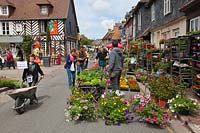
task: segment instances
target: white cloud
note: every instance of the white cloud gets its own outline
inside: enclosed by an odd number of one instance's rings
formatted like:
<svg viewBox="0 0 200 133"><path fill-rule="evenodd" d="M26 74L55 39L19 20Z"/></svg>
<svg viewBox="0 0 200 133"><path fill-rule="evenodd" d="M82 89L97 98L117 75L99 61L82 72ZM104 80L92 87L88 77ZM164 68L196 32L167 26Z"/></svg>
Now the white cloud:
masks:
<svg viewBox="0 0 200 133"><path fill-rule="evenodd" d="M121 22L122 19L124 19L126 12L130 11L133 5L134 7L139 0L74 0L76 9L76 11L78 22L80 29L81 34L85 34L87 37L92 38L101 38L107 32L108 28L111 28L112 29L115 22Z"/></svg>
<svg viewBox="0 0 200 133"><path fill-rule="evenodd" d="M112 29L115 23L116 22L112 19L105 19L101 21L102 28L103 27L106 31L108 29Z"/></svg>
<svg viewBox="0 0 200 133"><path fill-rule="evenodd" d="M81 29L83 30L87 30L91 28L91 23L89 22L84 22L80 24Z"/></svg>
<svg viewBox="0 0 200 133"><path fill-rule="evenodd" d="M89 3L92 8L96 11L100 12L104 11L102 12L109 10L111 6L109 2L105 0L89 0Z"/></svg>

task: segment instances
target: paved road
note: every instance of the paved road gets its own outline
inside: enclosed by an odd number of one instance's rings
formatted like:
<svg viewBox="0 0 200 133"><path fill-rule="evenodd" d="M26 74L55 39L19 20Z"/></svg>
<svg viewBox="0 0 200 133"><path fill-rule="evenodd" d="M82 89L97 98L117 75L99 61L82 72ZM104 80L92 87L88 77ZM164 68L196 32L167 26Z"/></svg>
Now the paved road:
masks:
<svg viewBox="0 0 200 133"><path fill-rule="evenodd" d="M123 125L119 127L117 126L105 126L103 120L95 123L89 123L83 122L79 124L74 124L73 122L65 123L64 109L66 102L67 97L70 93L69 89L67 89L67 85L66 74L63 69L63 71L54 77L48 80L44 80L44 81L40 83L38 93L39 100L40 102L39 106L29 106L26 112L22 115L18 115L11 109L14 101L10 100L6 103L0 106L0 132L3 133L64 133L68 132L75 133L94 133L92 132L99 133L168 133L167 129L158 129L150 127L145 124L139 123L134 123L127 125Z"/></svg>

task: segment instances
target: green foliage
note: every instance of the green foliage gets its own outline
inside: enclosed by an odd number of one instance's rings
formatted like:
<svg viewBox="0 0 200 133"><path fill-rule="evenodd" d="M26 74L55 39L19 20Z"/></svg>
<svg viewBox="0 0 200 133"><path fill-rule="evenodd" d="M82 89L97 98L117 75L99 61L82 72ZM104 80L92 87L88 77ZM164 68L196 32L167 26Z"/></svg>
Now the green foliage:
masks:
<svg viewBox="0 0 200 133"><path fill-rule="evenodd" d="M29 60L29 55L31 54L32 44L33 43L32 40L32 36L28 35L25 35L23 38L23 40L22 47L25 53L26 59Z"/></svg>
<svg viewBox="0 0 200 133"><path fill-rule="evenodd" d="M0 80L0 88L3 87L7 87L13 89L20 88L20 82L17 80Z"/></svg>
<svg viewBox="0 0 200 133"><path fill-rule="evenodd" d="M179 81L179 80L171 78L172 77L168 77L166 76L162 75L157 79L152 79L148 81L151 93L157 98L158 98L162 100L166 100L174 98L177 94L183 95L184 92L186 88L186 86Z"/></svg>
<svg viewBox="0 0 200 133"><path fill-rule="evenodd" d="M93 41L94 40L92 40L88 38L83 34L81 36L81 42L80 40L81 45L91 45Z"/></svg>
<svg viewBox="0 0 200 133"><path fill-rule="evenodd" d="M142 43L139 41L131 41L130 44L133 45L140 45Z"/></svg>
<svg viewBox="0 0 200 133"><path fill-rule="evenodd" d="M181 114L188 115L195 112L199 112L200 106L199 106L197 101L195 100L190 99L177 95L176 98L174 98L168 101L170 109L173 113L176 112Z"/></svg>
<svg viewBox="0 0 200 133"><path fill-rule="evenodd" d="M77 77L78 83L79 81L81 85L92 86L96 86L101 84L101 72L97 70L85 70L81 72Z"/></svg>
<svg viewBox="0 0 200 133"><path fill-rule="evenodd" d="M49 49L50 45L50 30L48 25L47 27L46 30L47 28L46 33L46 47L47 54L48 56L49 52L50 47Z"/></svg>
<svg viewBox="0 0 200 133"><path fill-rule="evenodd" d="M194 31L190 32L187 32L187 35L196 35L200 34L200 31Z"/></svg>
<svg viewBox="0 0 200 133"><path fill-rule="evenodd" d="M170 64L166 62L160 62L156 64L153 68L154 72L157 72L159 70L167 71L168 68L170 68Z"/></svg>
<svg viewBox="0 0 200 133"><path fill-rule="evenodd" d="M114 123L116 124L120 122L120 123L122 122L126 122L126 110L128 109L124 102L124 98L123 97L120 93L116 92L109 92L111 93L107 93L103 95L102 96L100 100L99 101L100 110L99 108L100 115L101 117L106 120L107 124L110 123L108 124Z"/></svg>

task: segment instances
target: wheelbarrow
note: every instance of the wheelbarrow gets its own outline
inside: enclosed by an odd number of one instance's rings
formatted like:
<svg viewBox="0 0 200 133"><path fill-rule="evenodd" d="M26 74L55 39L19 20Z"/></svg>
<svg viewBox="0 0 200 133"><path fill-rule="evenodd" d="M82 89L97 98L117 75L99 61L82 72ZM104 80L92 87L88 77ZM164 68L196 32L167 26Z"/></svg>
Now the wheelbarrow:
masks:
<svg viewBox="0 0 200 133"><path fill-rule="evenodd" d="M31 100L34 99L34 94L36 93L37 87L38 86L32 86L30 87L23 88L12 90L7 91L7 93L5 93L11 97L11 98L15 100L15 104L13 108L18 114L21 114L25 112L25 108L26 104L30 103ZM36 85L39 83L42 78L37 82L37 84Z"/></svg>
<svg viewBox="0 0 200 133"><path fill-rule="evenodd" d="M31 100L36 92L37 88L37 86L31 86L33 87L24 88L13 90L8 91L7 94L8 95L13 99L15 100L15 104L13 108L18 114L21 114L25 112L25 108L26 102L27 104L29 100L30 102L30 98Z"/></svg>

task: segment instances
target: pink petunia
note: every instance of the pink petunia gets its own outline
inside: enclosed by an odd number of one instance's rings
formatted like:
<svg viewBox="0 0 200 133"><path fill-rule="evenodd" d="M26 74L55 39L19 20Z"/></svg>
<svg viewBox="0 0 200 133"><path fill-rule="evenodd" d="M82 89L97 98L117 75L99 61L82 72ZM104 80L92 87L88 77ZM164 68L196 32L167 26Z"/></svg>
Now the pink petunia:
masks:
<svg viewBox="0 0 200 133"><path fill-rule="evenodd" d="M88 106L86 106L82 107L86 110L88 109Z"/></svg>

